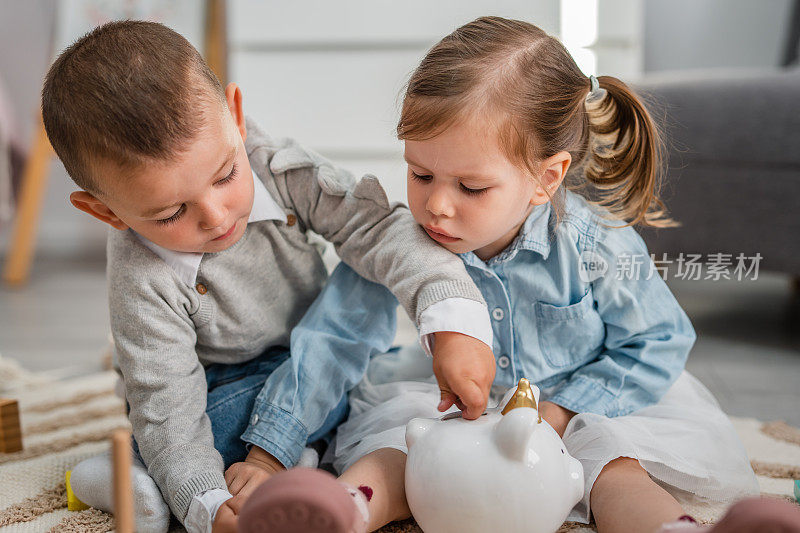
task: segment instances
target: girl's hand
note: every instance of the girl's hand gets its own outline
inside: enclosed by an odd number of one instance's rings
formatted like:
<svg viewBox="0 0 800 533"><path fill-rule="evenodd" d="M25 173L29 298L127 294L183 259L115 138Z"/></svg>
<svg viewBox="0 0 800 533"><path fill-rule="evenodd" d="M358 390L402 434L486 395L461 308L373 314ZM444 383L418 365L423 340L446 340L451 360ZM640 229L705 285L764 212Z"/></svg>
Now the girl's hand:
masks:
<svg viewBox="0 0 800 533"><path fill-rule="evenodd" d="M495 376L495 359L491 349L484 343L472 337L454 332L437 332L434 339L433 368L441 393L441 401L438 407L439 412L445 411L455 404L463 413L463 418L476 419L483 413L486 407L491 386Z"/></svg>
<svg viewBox="0 0 800 533"><path fill-rule="evenodd" d="M229 467L225 474L225 479L229 491L234 497L226 502L237 515L246 500L255 489L274 474L286 469L274 456L254 444L244 462L235 463Z"/></svg>
<svg viewBox="0 0 800 533"><path fill-rule="evenodd" d="M577 414L557 404L546 401L539 402L539 410L540 416L548 422L556 431L561 438L562 438L569 421Z"/></svg>

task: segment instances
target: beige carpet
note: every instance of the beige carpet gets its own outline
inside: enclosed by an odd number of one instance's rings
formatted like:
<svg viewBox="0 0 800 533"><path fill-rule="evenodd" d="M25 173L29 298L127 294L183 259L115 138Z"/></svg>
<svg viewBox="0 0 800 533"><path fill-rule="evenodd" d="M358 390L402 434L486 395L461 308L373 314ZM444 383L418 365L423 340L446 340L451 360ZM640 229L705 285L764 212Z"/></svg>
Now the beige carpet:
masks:
<svg viewBox="0 0 800 533"><path fill-rule="evenodd" d="M113 519L108 515L96 510L71 512L66 509L66 496L63 484L65 471L81 460L107 449L109 437L115 429L128 427L121 400L113 393L117 375L109 371L63 382L41 379L19 370L0 358L0 397L17 398L20 402L24 447L23 451L12 454L0 454L0 533L57 531L102 532L113 530ZM763 494L792 499L792 478L800 479L800 431L781 422L764 423L754 419L732 418L750 456ZM706 521L712 521L724 511L723 506L688 500L683 502L688 512ZM411 520L386 526L382 531L395 533L421 531ZM595 531L592 527L568 523L560 531ZM175 531L182 530L176 523Z"/></svg>

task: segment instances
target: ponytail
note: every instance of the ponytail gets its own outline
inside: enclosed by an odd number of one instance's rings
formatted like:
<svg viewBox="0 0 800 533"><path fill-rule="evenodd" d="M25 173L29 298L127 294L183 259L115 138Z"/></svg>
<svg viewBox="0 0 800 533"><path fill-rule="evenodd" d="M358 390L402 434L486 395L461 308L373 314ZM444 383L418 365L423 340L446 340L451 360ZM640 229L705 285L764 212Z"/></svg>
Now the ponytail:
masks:
<svg viewBox="0 0 800 533"><path fill-rule="evenodd" d="M599 76L598 80L601 91L595 98L595 91L591 92L585 103L589 134L589 150L584 168L585 179L597 192L598 204L608 209L613 217L626 221L628 225L638 224L655 227L673 227L679 225L667 215L664 204L658 197L663 175L664 148L659 131L642 101L626 84L612 76Z"/></svg>

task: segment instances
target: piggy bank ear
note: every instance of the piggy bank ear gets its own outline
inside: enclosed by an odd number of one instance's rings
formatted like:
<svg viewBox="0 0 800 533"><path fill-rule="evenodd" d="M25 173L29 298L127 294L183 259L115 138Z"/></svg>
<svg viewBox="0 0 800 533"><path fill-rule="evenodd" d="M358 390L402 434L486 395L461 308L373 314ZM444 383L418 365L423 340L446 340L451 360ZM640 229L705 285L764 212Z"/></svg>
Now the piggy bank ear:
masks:
<svg viewBox="0 0 800 533"><path fill-rule="evenodd" d="M499 451L508 458L514 461L525 462L531 435L535 430L539 419L537 410L530 408L517 408L510 411L500 419L494 429L494 441Z"/></svg>
<svg viewBox="0 0 800 533"><path fill-rule="evenodd" d="M434 424L435 420L423 418L415 418L408 422L405 435L408 448L411 448L417 440L427 432Z"/></svg>

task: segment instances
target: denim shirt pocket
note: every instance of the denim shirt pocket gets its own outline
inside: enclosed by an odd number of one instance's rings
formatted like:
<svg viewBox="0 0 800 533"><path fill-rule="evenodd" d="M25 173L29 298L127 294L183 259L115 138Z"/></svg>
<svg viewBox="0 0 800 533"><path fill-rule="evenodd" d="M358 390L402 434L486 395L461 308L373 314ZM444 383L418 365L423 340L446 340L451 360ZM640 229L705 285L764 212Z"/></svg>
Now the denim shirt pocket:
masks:
<svg viewBox="0 0 800 533"><path fill-rule="evenodd" d="M562 307L542 302L534 303L537 322L539 345L546 360L554 368L561 368L583 364L596 357L605 338L605 325L595 308L592 292L590 288L578 303Z"/></svg>

